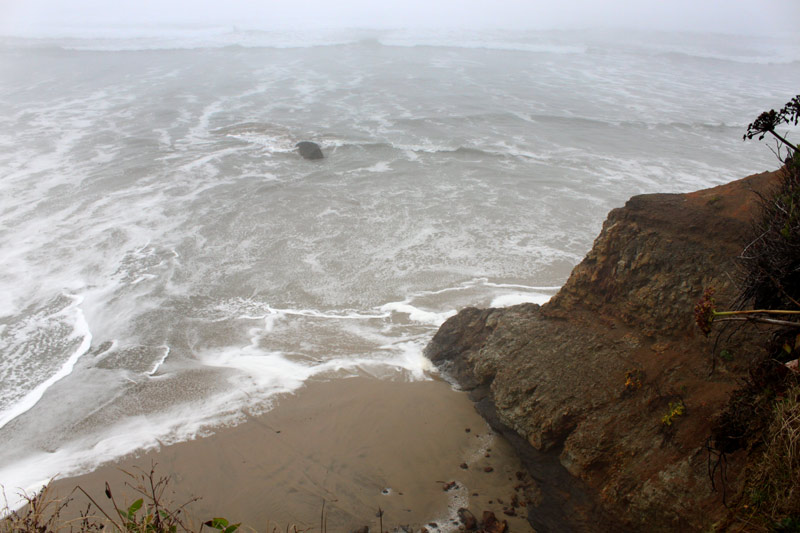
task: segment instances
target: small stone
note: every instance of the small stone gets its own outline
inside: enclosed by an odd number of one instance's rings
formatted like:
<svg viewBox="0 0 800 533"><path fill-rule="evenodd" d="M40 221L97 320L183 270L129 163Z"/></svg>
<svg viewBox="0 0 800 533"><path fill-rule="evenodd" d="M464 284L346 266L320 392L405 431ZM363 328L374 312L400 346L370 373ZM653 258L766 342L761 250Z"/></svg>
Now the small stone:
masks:
<svg viewBox="0 0 800 533"><path fill-rule="evenodd" d="M460 508L457 512L459 518L465 529L469 531L477 528L477 520L475 516L468 509L464 508Z"/></svg>
<svg viewBox="0 0 800 533"><path fill-rule="evenodd" d="M447 482L443 484L443 491L448 491L452 489L457 487L457 483L454 481L450 481L452 482Z"/></svg>
<svg viewBox="0 0 800 533"><path fill-rule="evenodd" d="M503 513L508 516L516 516L517 512L513 509L515 508L507 508L503 510Z"/></svg>
<svg viewBox="0 0 800 533"><path fill-rule="evenodd" d="M484 511L483 516L483 528L484 532L489 533L504 533L507 531L508 525L506 521L499 521L496 517L493 512L489 511Z"/></svg>
<svg viewBox="0 0 800 533"><path fill-rule="evenodd" d="M488 466L484 468L483 471L488 473L493 472L493 467L489 466Z"/></svg>
<svg viewBox="0 0 800 533"><path fill-rule="evenodd" d="M468 433L472 432L471 431L471 429L469 428L465 428L465 432Z"/></svg>
<svg viewBox="0 0 800 533"><path fill-rule="evenodd" d="M467 463L462 463L458 466L460 466L460 468L465 470L469 468L468 467Z"/></svg>

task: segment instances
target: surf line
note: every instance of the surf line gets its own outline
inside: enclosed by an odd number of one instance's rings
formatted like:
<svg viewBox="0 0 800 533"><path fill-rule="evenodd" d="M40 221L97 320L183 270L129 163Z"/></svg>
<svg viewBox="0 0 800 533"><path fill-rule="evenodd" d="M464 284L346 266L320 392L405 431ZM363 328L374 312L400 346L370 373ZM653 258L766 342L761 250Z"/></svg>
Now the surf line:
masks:
<svg viewBox="0 0 800 533"><path fill-rule="evenodd" d="M49 378L38 385L6 411L0 413L0 429L19 416L34 407L44 394L52 385L71 374L77 361L89 350L92 340L92 335L84 314L79 307L83 301L83 296L64 294L73 300L67 308L58 313L64 314L73 309L75 313L75 321L73 329L72 338L78 338L82 337L82 341L78 348L74 351L58 371Z"/></svg>

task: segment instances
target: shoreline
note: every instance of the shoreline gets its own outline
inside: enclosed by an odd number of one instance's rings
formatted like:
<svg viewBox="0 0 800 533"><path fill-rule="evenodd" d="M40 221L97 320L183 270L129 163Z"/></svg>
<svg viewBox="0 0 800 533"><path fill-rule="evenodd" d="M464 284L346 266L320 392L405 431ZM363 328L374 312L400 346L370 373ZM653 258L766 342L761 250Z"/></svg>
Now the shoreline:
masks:
<svg viewBox="0 0 800 533"><path fill-rule="evenodd" d="M277 398L274 408L237 426L214 429L213 435L137 454L83 475L54 481L55 494L62 497L79 485L102 505L108 502L103 493L106 481L111 485L118 503L133 502L132 492L123 488L130 479L122 470L134 473L148 470L156 463L156 477L170 476L169 498L178 505L199 496L186 510L196 523L220 516L260 531L275 527L319 528L323 506L330 531L346 531L379 524L377 509L383 509L383 527L390 530L405 525L437 531L457 530L457 509L467 507L479 518L485 509L508 521L511 531L529 531L525 507L516 508L517 517L502 513L520 487L516 474L523 468L509 444L489 428L466 395L440 380L419 381L379 380L369 376L309 382L297 393ZM73 510L85 506L85 497L80 494ZM457 486L446 491L443 484L454 481Z"/></svg>

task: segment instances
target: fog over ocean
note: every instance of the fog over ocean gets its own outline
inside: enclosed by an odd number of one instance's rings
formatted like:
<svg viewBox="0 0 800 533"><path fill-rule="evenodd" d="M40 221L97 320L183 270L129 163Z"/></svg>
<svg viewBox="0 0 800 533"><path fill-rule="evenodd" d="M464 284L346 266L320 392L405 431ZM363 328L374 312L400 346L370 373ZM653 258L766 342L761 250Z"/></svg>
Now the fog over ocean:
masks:
<svg viewBox="0 0 800 533"><path fill-rule="evenodd" d="M0 40L0 485L30 489L52 476L79 473L136 450L184 440L267 409L276 394L297 390L309 379L340 379L359 374L406 380L429 379L432 368L421 352L439 325L462 307L548 301L589 249L608 211L636 193L689 191L719 185L779 165L764 143L741 141L747 125L762 110L780 106L800 88L800 46L796 40L689 33L612 34L599 31L438 31L416 30L247 31L229 27L182 26L100 30L84 37ZM304 139L320 144L326 157L320 161L302 160L293 146Z"/></svg>

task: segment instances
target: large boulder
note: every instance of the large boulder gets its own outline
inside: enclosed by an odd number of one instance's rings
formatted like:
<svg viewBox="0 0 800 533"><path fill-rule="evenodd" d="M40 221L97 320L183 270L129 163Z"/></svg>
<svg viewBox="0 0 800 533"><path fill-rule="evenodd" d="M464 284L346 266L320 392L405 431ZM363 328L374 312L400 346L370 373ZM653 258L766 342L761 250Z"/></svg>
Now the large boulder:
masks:
<svg viewBox="0 0 800 533"><path fill-rule="evenodd" d="M296 147L303 158L311 160L320 159L324 157L319 145L313 142L303 141L296 144Z"/></svg>
<svg viewBox="0 0 800 533"><path fill-rule="evenodd" d="M591 250L558 293L545 305L526 304L502 309L465 309L445 322L426 348L426 356L470 394L480 414L514 446L541 491L541 503L529 507L529 520L537 531L705 531L726 515L725 490L733 491L747 455L728 455L722 474L712 469L707 444L711 421L728 405L730 393L748 373L749 361L762 356L763 332L746 328L732 329L720 338L718 349L730 347L736 358L712 363L715 337L706 338L694 324L693 307L708 286L716 288L715 298L721 308L733 307L737 293L734 276L759 198L778 183L780 173L764 173L714 188L686 194L654 194L637 196L611 212ZM662 420L677 401L687 409L674 424L666 425ZM717 472L713 486L708 474Z"/></svg>

